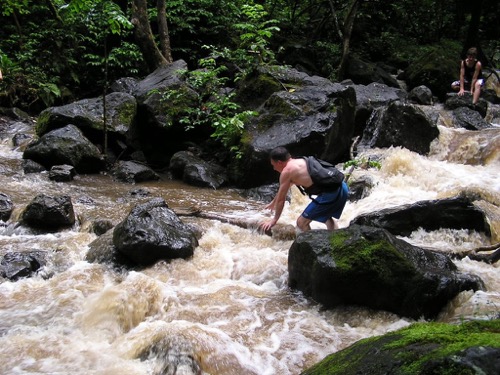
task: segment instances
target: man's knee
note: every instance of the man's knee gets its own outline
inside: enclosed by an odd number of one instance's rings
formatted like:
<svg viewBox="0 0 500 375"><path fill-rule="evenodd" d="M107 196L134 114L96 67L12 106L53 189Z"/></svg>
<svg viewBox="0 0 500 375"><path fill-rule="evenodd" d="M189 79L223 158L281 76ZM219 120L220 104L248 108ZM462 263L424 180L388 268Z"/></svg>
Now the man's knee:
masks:
<svg viewBox="0 0 500 375"><path fill-rule="evenodd" d="M306 231L310 229L309 223L310 225L311 220L307 219L302 216L299 216L297 219L296 224L299 229L303 231Z"/></svg>

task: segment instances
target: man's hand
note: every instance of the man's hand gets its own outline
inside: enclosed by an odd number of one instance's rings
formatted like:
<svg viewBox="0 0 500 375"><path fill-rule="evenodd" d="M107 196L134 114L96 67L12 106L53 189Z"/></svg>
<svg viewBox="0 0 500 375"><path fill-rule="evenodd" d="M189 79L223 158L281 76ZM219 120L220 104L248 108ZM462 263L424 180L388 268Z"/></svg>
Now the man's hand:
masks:
<svg viewBox="0 0 500 375"><path fill-rule="evenodd" d="M459 96L463 96L465 94L465 90L461 89L460 90L458 93Z"/></svg>
<svg viewBox="0 0 500 375"><path fill-rule="evenodd" d="M273 218L273 219L267 221L260 224L259 227L261 229L265 232L269 231L272 227L276 225L277 222L278 221Z"/></svg>

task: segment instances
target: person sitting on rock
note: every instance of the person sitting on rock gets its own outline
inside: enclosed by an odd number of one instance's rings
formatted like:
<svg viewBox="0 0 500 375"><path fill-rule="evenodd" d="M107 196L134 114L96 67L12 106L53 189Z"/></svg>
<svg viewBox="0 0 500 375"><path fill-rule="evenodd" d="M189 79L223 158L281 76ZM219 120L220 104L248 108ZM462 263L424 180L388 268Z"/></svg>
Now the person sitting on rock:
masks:
<svg viewBox="0 0 500 375"><path fill-rule="evenodd" d="M461 61L460 77L460 81L454 81L451 86L453 90L458 91L459 96L465 95L464 94L467 89L473 97L473 105L476 105L479 99L481 91L481 88L484 82L482 75L482 66L481 62L477 60L477 48L473 47L468 49L466 56L466 59Z"/></svg>

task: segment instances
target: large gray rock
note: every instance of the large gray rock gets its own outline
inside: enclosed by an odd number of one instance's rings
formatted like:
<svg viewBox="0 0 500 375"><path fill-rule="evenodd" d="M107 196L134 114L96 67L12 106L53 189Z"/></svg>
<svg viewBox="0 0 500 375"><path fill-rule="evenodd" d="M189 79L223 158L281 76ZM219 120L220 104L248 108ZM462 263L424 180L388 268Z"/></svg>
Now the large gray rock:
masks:
<svg viewBox="0 0 500 375"><path fill-rule="evenodd" d="M484 284L479 277L459 273L455 265L447 255L418 248L392 235L384 229L354 225L348 228L335 231L317 230L299 234L289 250L288 264L289 276L289 286L302 292L327 308L343 305L359 305L374 309L387 311L415 319L424 318L428 319L435 318L446 305L462 291L484 289Z"/></svg>
<svg viewBox="0 0 500 375"><path fill-rule="evenodd" d="M113 232L113 243L119 253L139 265L150 265L162 259L187 258L193 255L194 249L198 244L197 239L191 228L183 223L161 198L155 198L143 204L138 205L132 209L129 215L119 224L115 228Z"/></svg>
<svg viewBox="0 0 500 375"><path fill-rule="evenodd" d="M104 159L97 147L88 140L76 126L72 125L68 125L63 128L59 128L51 131L42 136L39 140L29 145L23 153L23 159L30 159L42 165L48 170L55 165L63 165L65 164L73 166L78 173L96 173L104 169L105 166Z"/></svg>
<svg viewBox="0 0 500 375"><path fill-rule="evenodd" d="M77 126L88 138L93 134L102 134L104 127L104 120L103 97L96 98L84 99L73 103L62 106L48 108L40 113L37 122L37 134L40 136L52 130L63 127L70 124ZM137 112L137 103L135 98L128 93L117 92L106 95L106 130L110 133L115 133L125 137L130 130Z"/></svg>

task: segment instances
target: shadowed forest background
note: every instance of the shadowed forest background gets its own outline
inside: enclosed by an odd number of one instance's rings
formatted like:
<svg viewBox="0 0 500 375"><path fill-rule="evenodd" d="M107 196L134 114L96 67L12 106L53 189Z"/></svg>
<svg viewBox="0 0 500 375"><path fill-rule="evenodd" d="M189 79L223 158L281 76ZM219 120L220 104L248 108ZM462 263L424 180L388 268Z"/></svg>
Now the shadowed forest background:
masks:
<svg viewBox="0 0 500 375"><path fill-rule="evenodd" d="M160 66L182 58L192 70L202 67L214 74L198 78L233 85L260 65L288 65L308 73L339 81L350 77L347 68L353 59L374 63L395 74L417 62L436 65L436 69L454 69L458 78L458 63L467 48L477 45L484 68L498 69L500 62L500 30L498 26L500 7L498 0L404 0L393 2L382 0L268 0L264 1L222 0L65 0L3 0L0 12L0 65L4 78L0 83L0 106L20 108L34 115L49 106L65 104L83 98L101 95L113 81L121 77L144 77Z"/></svg>

